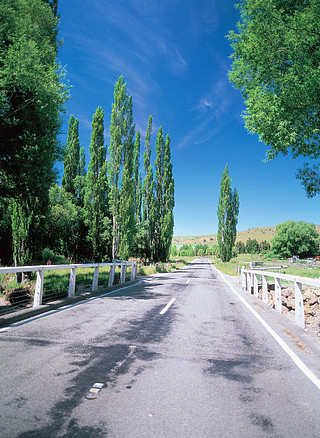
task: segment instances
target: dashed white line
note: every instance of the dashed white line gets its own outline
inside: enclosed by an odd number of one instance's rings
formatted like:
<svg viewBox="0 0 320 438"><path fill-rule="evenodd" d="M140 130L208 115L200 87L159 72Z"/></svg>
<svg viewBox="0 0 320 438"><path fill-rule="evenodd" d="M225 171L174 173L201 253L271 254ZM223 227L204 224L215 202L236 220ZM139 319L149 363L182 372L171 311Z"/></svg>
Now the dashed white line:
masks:
<svg viewBox="0 0 320 438"><path fill-rule="evenodd" d="M192 279L188 279L186 283L186 284L190 284L189 283L191 280Z"/></svg>
<svg viewBox="0 0 320 438"><path fill-rule="evenodd" d="M167 311L171 306L172 305L176 298L172 298L169 302L159 313L161 315L162 315L167 312Z"/></svg>

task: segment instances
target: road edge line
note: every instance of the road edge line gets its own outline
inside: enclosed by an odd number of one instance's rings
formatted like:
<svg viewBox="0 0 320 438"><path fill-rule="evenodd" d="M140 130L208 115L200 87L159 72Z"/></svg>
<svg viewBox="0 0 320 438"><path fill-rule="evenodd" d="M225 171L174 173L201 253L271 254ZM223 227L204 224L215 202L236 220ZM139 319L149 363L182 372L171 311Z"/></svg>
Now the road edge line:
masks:
<svg viewBox="0 0 320 438"><path fill-rule="evenodd" d="M79 301L79 302L56 309L28 319L9 325L1 330L0 329L0 333L3 332L8 331L10 328L17 327L41 318L52 315L59 312L63 311L94 300L110 295L123 290L140 284L144 282L144 280L141 280L141 281L109 292L93 297Z"/></svg>
<svg viewBox="0 0 320 438"><path fill-rule="evenodd" d="M320 390L320 380L304 363L298 356L287 344L269 325L251 306L230 283L225 277L222 272L218 269L211 263L212 267L217 271L224 281L237 296L240 300L247 308L258 320L275 340L285 352L286 352L296 365L315 386Z"/></svg>

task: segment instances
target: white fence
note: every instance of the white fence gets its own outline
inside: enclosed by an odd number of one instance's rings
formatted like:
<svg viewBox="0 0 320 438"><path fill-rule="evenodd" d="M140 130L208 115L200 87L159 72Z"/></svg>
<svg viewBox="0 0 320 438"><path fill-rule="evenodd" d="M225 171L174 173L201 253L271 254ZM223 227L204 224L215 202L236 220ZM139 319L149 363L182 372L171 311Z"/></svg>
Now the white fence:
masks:
<svg viewBox="0 0 320 438"><path fill-rule="evenodd" d="M98 287L99 267L110 266L109 281L108 285L109 287L113 286L115 278L115 271L117 267L121 267L120 278L120 284L126 282L126 275L127 267L131 265L131 281L136 280L137 271L137 267L136 263L116 260L112 263L73 264L67 265L48 265L30 266L8 267L0 267L0 274L17 273L36 272L37 274L34 298L33 301L33 308L42 305L44 281L44 271L65 270L70 270L70 275L68 293L69 298L75 296L76 278L77 270L85 268L94 268L94 271L92 283L92 291L96 291Z"/></svg>
<svg viewBox="0 0 320 438"><path fill-rule="evenodd" d="M318 288L320 289L320 280L316 279L271 272L260 269L246 269L242 268L241 273L241 281L242 287L250 293L253 288L253 295L258 297L259 285L259 277L262 284L262 300L268 304L268 293L269 295L267 278L274 278L275 288L274 295L275 309L280 313L282 313L282 287L281 280L294 285L295 309L295 321L298 326L305 329L305 315L303 297L302 285L306 285Z"/></svg>

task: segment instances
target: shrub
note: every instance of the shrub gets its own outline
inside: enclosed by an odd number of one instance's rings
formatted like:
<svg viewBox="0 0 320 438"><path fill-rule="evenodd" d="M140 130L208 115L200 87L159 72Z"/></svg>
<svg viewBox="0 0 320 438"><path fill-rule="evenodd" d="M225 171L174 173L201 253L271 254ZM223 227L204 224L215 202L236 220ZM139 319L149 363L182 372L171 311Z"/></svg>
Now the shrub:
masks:
<svg viewBox="0 0 320 438"><path fill-rule="evenodd" d="M50 263L55 265L68 264L70 263L70 260L66 259L63 255L59 255L55 253L50 249L49 248L45 248L42 252L41 254L42 258L42 261L40 261L44 264Z"/></svg>

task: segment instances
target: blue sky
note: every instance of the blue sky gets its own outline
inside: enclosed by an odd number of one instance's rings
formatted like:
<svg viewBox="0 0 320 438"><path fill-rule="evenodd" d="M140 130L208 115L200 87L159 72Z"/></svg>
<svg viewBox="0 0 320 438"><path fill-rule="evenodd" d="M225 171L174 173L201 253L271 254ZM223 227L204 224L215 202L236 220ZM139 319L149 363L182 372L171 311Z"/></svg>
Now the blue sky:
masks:
<svg viewBox="0 0 320 438"><path fill-rule="evenodd" d="M241 116L244 106L240 92L234 89L228 80L231 49L226 36L229 30L235 29L239 16L232 0L68 0L59 2L60 34L64 42L59 55L60 62L66 68L72 97L67 103L67 112L60 141L66 142L67 124L71 113L80 120L80 145L84 147L88 163L92 116L99 105L103 108L105 116L105 141L109 145L109 130L114 84L120 75L124 75L128 93L133 95L135 128L141 132L143 145L149 115L153 115L153 132L151 142L154 147L158 126L162 126L164 133L170 135L175 183L175 235L203 235L217 232L217 209L222 173L227 162L233 186L239 190L240 204L238 231L260 226L272 226L287 220L302 220L319 224L319 198L309 199L295 177L296 170L304 163L302 159L293 160L290 156L277 158L274 162L264 163L266 146L246 131Z"/></svg>

